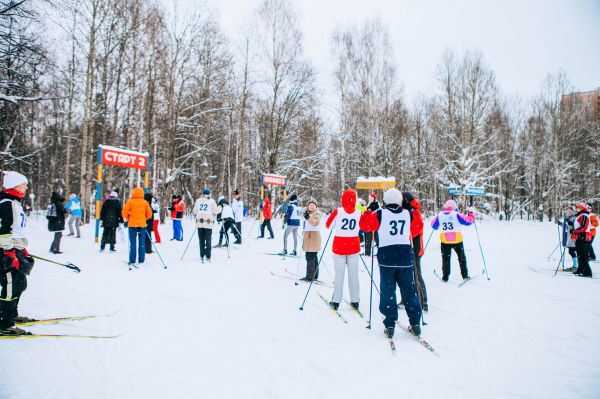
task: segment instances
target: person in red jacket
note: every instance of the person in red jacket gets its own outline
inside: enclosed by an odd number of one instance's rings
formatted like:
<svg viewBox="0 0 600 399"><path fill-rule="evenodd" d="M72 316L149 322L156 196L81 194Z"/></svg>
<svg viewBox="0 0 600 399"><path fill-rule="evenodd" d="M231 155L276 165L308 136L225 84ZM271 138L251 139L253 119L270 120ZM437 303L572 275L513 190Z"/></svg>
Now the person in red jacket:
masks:
<svg viewBox="0 0 600 399"><path fill-rule="evenodd" d="M329 305L337 311L343 297L343 285L346 267L348 268L348 282L352 307L358 310L360 301L359 292L358 265L360 249L359 226L359 222L361 214L360 210L356 209L357 196L355 190L348 189L343 192L341 200L342 207L336 208L329 217L326 222L326 228L334 228L333 250L335 273L334 290L332 300Z"/></svg>
<svg viewBox="0 0 600 399"><path fill-rule="evenodd" d="M424 224L421 212L421 206L417 198L411 192L402 192L403 198L402 205L403 209L410 211L412 215L411 234L415 259L414 266L414 278L421 307L423 311L428 311L428 305L426 287L422 276L421 265L421 259L424 254L423 237L423 230Z"/></svg>
<svg viewBox="0 0 600 399"><path fill-rule="evenodd" d="M185 209L185 205L181 195L173 195L172 199L173 201L171 207L167 208L171 211L171 217L173 221L173 237L171 240L183 241L183 234L182 221Z"/></svg>
<svg viewBox="0 0 600 399"><path fill-rule="evenodd" d="M274 239L274 234L271 226L272 214L270 199L266 196L263 200L262 210L264 219L260 227L260 236L257 238L264 238L264 233L265 227L268 228L270 235L270 239Z"/></svg>
<svg viewBox="0 0 600 399"><path fill-rule="evenodd" d="M588 209L591 225L590 230L591 228L591 239L589 245L589 260L592 261L596 261L596 257L595 253L593 249L593 242L596 235L596 230L599 225L599 224L598 220L596 216L592 211L592 207L591 203L588 202Z"/></svg>
<svg viewBox="0 0 600 399"><path fill-rule="evenodd" d="M592 277L592 272L589 263L589 244L591 240L591 236L592 224L589 215L588 205L582 202L576 205L577 213L574 223L574 232L576 235L576 250L578 261L578 268L574 272L574 274L585 277Z"/></svg>

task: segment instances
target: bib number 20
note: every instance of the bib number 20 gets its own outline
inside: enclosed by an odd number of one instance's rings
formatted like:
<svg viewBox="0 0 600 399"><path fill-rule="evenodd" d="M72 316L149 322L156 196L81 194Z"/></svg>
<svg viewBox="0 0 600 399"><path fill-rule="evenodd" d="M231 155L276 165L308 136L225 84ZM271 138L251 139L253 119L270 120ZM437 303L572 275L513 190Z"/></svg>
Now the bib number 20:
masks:
<svg viewBox="0 0 600 399"><path fill-rule="evenodd" d="M342 219L342 224L341 229L344 230L354 230L356 227L356 220L354 219Z"/></svg>

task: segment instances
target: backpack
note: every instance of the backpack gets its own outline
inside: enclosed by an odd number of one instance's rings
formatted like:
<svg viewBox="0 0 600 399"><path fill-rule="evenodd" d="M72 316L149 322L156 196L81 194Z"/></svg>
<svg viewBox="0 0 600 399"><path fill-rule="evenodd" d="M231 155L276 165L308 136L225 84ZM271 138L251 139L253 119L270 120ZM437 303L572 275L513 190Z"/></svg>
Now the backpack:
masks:
<svg viewBox="0 0 600 399"><path fill-rule="evenodd" d="M49 221L51 218L55 218L57 217L56 208L54 204L49 204L46 211L46 217Z"/></svg>

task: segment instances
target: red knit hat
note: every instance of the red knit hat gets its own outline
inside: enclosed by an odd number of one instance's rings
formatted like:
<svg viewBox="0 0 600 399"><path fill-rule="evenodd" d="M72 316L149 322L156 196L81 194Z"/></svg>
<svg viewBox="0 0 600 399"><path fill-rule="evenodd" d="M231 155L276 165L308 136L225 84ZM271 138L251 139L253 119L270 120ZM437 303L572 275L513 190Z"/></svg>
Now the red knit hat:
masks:
<svg viewBox="0 0 600 399"><path fill-rule="evenodd" d="M583 202L576 204L576 209L579 210L584 211L588 211L588 204L584 202Z"/></svg>
<svg viewBox="0 0 600 399"><path fill-rule="evenodd" d="M374 201L377 197L375 193L371 193L370 195L370 199L371 197Z"/></svg>

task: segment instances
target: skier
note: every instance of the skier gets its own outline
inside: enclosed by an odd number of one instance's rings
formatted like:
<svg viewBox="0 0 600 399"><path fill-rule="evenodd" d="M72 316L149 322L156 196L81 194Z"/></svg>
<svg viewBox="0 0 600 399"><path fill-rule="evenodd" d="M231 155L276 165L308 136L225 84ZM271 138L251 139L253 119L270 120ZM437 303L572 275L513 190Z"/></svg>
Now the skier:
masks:
<svg viewBox="0 0 600 399"><path fill-rule="evenodd" d="M146 192L144 195L145 202L146 200L152 211L150 218L146 222L146 230L148 234L145 235L145 254L149 254L153 253L152 246L152 242L151 238L152 234L154 217L154 212L152 209L152 204L153 196L151 192Z"/></svg>
<svg viewBox="0 0 600 399"><path fill-rule="evenodd" d="M264 238L264 234L265 226L269 231L270 235L270 239L274 239L274 234L271 225L272 213L270 199L266 196L263 200L262 208L264 219L260 227L260 236L257 238Z"/></svg>
<svg viewBox="0 0 600 399"><path fill-rule="evenodd" d="M375 233L369 232L365 232L364 235L365 256L372 256L371 252L373 248L373 237ZM376 194L375 193L371 193L369 197L369 202L367 205L367 207L374 203L377 205L374 205L375 209L379 209L379 203L377 200Z"/></svg>
<svg viewBox="0 0 600 399"><path fill-rule="evenodd" d="M596 230L599 225L598 219L597 219L596 215L592 212L592 208L591 203L588 203L588 210L590 219L591 227L590 226L591 232L591 239L589 245L589 260L592 261L596 261L596 258L595 253L593 247L593 242L596 235Z"/></svg>
<svg viewBox="0 0 600 399"><path fill-rule="evenodd" d="M50 232L54 232L54 238L51 244L50 252L56 254L61 254L60 247L60 243L62 236L62 232L65 227L65 220L66 210L63 204L65 200L64 196L56 192L52 192L51 197L51 203L48 207L46 216L48 220L48 229Z"/></svg>
<svg viewBox="0 0 600 399"><path fill-rule="evenodd" d="M219 213L219 209L214 201L211 197L211 190L206 187L203 191L202 196L195 201L193 213L195 217L199 240L201 261L204 262L204 258L210 262L211 258L211 246L212 232L215 221L215 216Z"/></svg>
<svg viewBox="0 0 600 399"><path fill-rule="evenodd" d="M233 211L227 200L223 196L219 196L218 201L219 211L220 211L217 215L217 221L222 222L222 223L219 235L219 242L215 247L225 247L229 245L229 230L231 229L236 237L237 239L237 232L233 229L234 223L234 216Z"/></svg>
<svg viewBox="0 0 600 399"><path fill-rule="evenodd" d="M321 214L318 209L316 200L310 199L307 204L307 208L304 213L304 217L303 250L304 250L307 263L306 277L301 279L305 281L312 281L318 279L317 256L321 246L321 239L320 226Z"/></svg>
<svg viewBox="0 0 600 399"><path fill-rule="evenodd" d="M237 189L233 191L232 211L233 209L235 223L234 224L235 228L234 233L236 236L236 241L234 241L234 244L242 244L242 224L244 216L244 206L243 201L240 199L241 195Z"/></svg>
<svg viewBox="0 0 600 399"><path fill-rule="evenodd" d="M574 274L585 277L592 277L592 271L589 265L589 246L591 239L591 229L592 225L590 220L588 206L586 203L583 202L576 205L577 214L574 223L574 232L576 235L576 250L578 261L578 267L574 272Z"/></svg>
<svg viewBox="0 0 600 399"><path fill-rule="evenodd" d="M171 216L173 223L173 237L171 240L183 241L183 235L182 220L184 212L185 206L184 202L181 195L176 194L172 196L172 205L167 209L171 211Z"/></svg>
<svg viewBox="0 0 600 399"><path fill-rule="evenodd" d="M34 259L30 257L26 248L28 243L25 233L27 222L26 216L21 204L27 189L28 181L25 176L17 172L11 171L4 173L2 186L3 190L0 194L0 283L1 287L0 300L0 335L18 335L31 334L15 326L15 322L27 322L33 319L18 316L18 303L27 286L26 276L30 274L34 264Z"/></svg>
<svg viewBox="0 0 600 399"><path fill-rule="evenodd" d="M116 231L120 224L124 222L122 215L122 205L117 192L113 191L101 206L100 219L102 222L103 228L103 232L101 240L100 252L104 252L106 244L108 243L110 247L110 252L115 252L116 236Z"/></svg>
<svg viewBox="0 0 600 399"><path fill-rule="evenodd" d="M444 210L437 215L433 220L431 224L432 228L436 230L441 227L440 240L441 238L442 268L443 274L442 279L445 283L449 280L451 255L452 248L457 254L463 280L469 279L467 264L463 243L463 239L461 231L461 225L468 226L475 222L475 217L471 208L466 216L458 212L457 205L454 200L448 200L444 205Z"/></svg>
<svg viewBox="0 0 600 399"><path fill-rule="evenodd" d="M129 232L129 240L130 244L129 251L129 265L134 266L136 262L136 246L139 245L138 252L138 263L141 264L145 262L145 249L147 230L146 232L147 223L146 221L152 217L152 211L149 204L144 198L144 190L140 187L136 187L132 192L132 196L126 203L122 210L122 216L126 221Z"/></svg>
<svg viewBox="0 0 600 399"><path fill-rule="evenodd" d="M296 249L297 249L298 234L298 230L300 225L300 220L301 210L297 198L297 194L292 194L289 198L289 202L286 214L284 219L284 223L282 227L285 228L284 237L284 250L278 255L287 255L287 239L290 233L294 234L293 235L294 245L294 250L290 254L292 257L297 255Z"/></svg>
<svg viewBox="0 0 600 399"><path fill-rule="evenodd" d="M334 236L332 248L333 252L335 272L334 291L330 305L333 309L337 310L343 298L343 286L346 268L348 268L348 283L351 301L351 306L358 310L360 298L359 292L358 265L360 249L359 228L360 211L356 209L357 196L355 191L351 189L346 189L343 193L341 199L341 207L335 209L326 221L326 227L329 228L335 221L334 228Z"/></svg>
<svg viewBox="0 0 600 399"><path fill-rule="evenodd" d="M372 203L360 219L360 227L365 231L379 232L378 252L377 256L380 273L380 301L379 310L384 316L385 333L388 338L392 338L394 334L394 329L398 316L398 309L396 299L396 283L400 288L401 297L410 323L410 332L417 336L421 335L420 320L422 315L415 285L413 268L414 254L412 246L411 231L413 220L413 213L402 208L403 196L399 190L394 188L386 190L383 197L386 209L378 209L378 204Z"/></svg>
<svg viewBox="0 0 600 399"><path fill-rule="evenodd" d="M69 211L71 215L68 220L69 233L68 236L73 236L74 232L73 225L75 225L76 231L77 233L76 237L79 238L81 237L80 229L82 214L81 204L79 199L76 194L72 193L68 202L65 208Z"/></svg>
<svg viewBox="0 0 600 399"><path fill-rule="evenodd" d="M402 204L403 209L407 210L412 214L411 233L415 261L413 269L414 271L414 280L417 287L417 291L422 310L426 312L428 311L428 305L426 287L422 276L421 263L421 259L424 254L423 237L423 227L424 225L421 213L421 206L417 198L411 192L402 192L403 199Z"/></svg>
<svg viewBox="0 0 600 399"><path fill-rule="evenodd" d="M567 271L575 271L577 268L577 257L575 245L576 235L574 232L574 225L575 217L574 212L572 206L566 209L565 215L565 219L563 223L563 246L566 246L568 248L568 252L572 259L573 264L571 268L564 269Z"/></svg>
<svg viewBox="0 0 600 399"><path fill-rule="evenodd" d="M151 208L153 212L153 225L152 229L154 233L156 243L160 243L161 239L159 233L158 228L160 221L160 205L158 199L155 197L152 198Z"/></svg>

